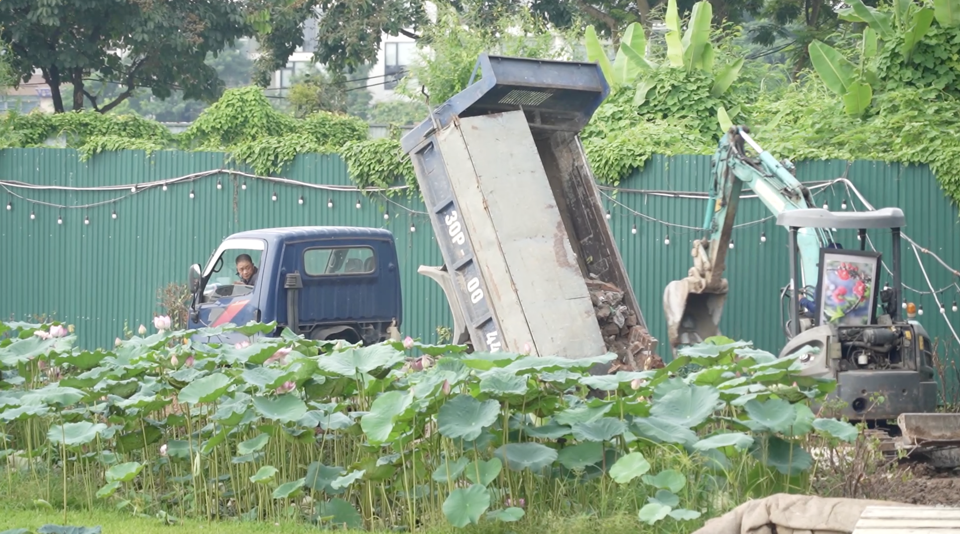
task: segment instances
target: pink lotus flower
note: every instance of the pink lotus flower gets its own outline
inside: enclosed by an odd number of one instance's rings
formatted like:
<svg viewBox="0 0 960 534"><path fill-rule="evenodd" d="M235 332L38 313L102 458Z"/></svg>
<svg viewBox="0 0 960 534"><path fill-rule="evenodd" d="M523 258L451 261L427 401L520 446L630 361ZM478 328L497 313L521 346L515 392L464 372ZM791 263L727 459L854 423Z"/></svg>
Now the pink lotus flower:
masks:
<svg viewBox="0 0 960 534"><path fill-rule="evenodd" d="M288 393L292 391L296 388L296 383L292 381L287 381L275 390L277 394L283 394Z"/></svg>
<svg viewBox="0 0 960 534"><path fill-rule="evenodd" d="M250 342L246 340L245 340L235 344L235 348L238 349L242 349L250 346Z"/></svg>
<svg viewBox="0 0 960 534"><path fill-rule="evenodd" d="M119 347L122 343L122 341L118 336L115 340L115 347Z"/></svg>
<svg viewBox="0 0 960 534"><path fill-rule="evenodd" d="M42 330L36 330L35 332L34 330L34 335L40 338L45 340L50 339L51 335L47 332Z"/></svg>
<svg viewBox="0 0 960 534"><path fill-rule="evenodd" d="M410 336L407 336L403 341L403 345L405 349L409 350L409 349L413 348L415 342L414 341Z"/></svg>
<svg viewBox="0 0 960 534"><path fill-rule="evenodd" d="M285 357L292 351L292 347L283 347L278 349L275 353L264 362L264 365L268 365L275 362L279 362L281 365L285 365Z"/></svg>
<svg viewBox="0 0 960 534"><path fill-rule="evenodd" d="M449 395L451 391L451 386L449 382L450 381L445 380L442 387L442 392L444 396Z"/></svg>
<svg viewBox="0 0 960 534"><path fill-rule="evenodd" d="M193 355L192 354L187 357L187 358L183 364L187 367L192 367L195 363L195 359Z"/></svg>
<svg viewBox="0 0 960 534"><path fill-rule="evenodd" d="M55 338L59 338L67 336L69 332L64 326L60 325L54 325L50 327L49 332L50 336Z"/></svg>
<svg viewBox="0 0 960 534"><path fill-rule="evenodd" d="M153 322L154 326L158 331L163 332L171 329L171 317L164 315L154 317Z"/></svg>

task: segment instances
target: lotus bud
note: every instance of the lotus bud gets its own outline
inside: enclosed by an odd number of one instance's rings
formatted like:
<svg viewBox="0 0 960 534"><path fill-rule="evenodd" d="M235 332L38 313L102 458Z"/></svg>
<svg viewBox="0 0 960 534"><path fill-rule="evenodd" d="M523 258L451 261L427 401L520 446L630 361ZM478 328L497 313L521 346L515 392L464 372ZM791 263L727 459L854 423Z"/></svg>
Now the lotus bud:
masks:
<svg viewBox="0 0 960 534"><path fill-rule="evenodd" d="M175 353L171 358L170 361L171 365L175 367L177 366L179 362L177 357Z"/></svg>
<svg viewBox="0 0 960 534"><path fill-rule="evenodd" d="M403 347L408 350L414 347L414 340L409 336L407 336L403 341Z"/></svg>
<svg viewBox="0 0 960 534"><path fill-rule="evenodd" d="M643 385L643 381L639 378L635 379L631 381L631 386L633 390L637 390L638 389Z"/></svg>
<svg viewBox="0 0 960 534"><path fill-rule="evenodd" d="M138 329L138 334L141 336L145 335L147 331L146 327L142 324L141 324Z"/></svg>
<svg viewBox="0 0 960 534"><path fill-rule="evenodd" d="M73 324L69 324L71 325L68 325L68 330L70 334L73 334L75 331L75 327Z"/></svg>
<svg viewBox="0 0 960 534"><path fill-rule="evenodd" d="M195 359L193 355L189 355L183 364L187 367L192 367L195 363Z"/></svg>
<svg viewBox="0 0 960 534"><path fill-rule="evenodd" d="M162 444L159 450L160 455L162 456L166 456L167 454L167 444Z"/></svg>
<svg viewBox="0 0 960 534"><path fill-rule="evenodd" d="M36 330L35 332L34 330L34 335L40 338L45 340L50 338L51 337L49 333L45 331L41 330Z"/></svg>
<svg viewBox="0 0 960 534"><path fill-rule="evenodd" d="M450 381L445 380L442 387L442 391L445 396L450 394L451 390L451 386L449 382Z"/></svg>
<svg viewBox="0 0 960 534"><path fill-rule="evenodd" d="M235 348L238 349L242 349L247 347L251 345L250 344L249 341L245 340L235 344Z"/></svg>
<svg viewBox="0 0 960 534"><path fill-rule="evenodd" d="M525 342L523 348L523 354L528 356L531 352L532 348L530 344L531 343Z"/></svg>
<svg viewBox="0 0 960 534"><path fill-rule="evenodd" d="M428 355L425 355L420 358L421 365L421 369L425 369L429 368L433 365L434 361L432 357Z"/></svg>
<svg viewBox="0 0 960 534"><path fill-rule="evenodd" d="M122 341L118 336L115 340L115 347L119 347L122 343Z"/></svg>

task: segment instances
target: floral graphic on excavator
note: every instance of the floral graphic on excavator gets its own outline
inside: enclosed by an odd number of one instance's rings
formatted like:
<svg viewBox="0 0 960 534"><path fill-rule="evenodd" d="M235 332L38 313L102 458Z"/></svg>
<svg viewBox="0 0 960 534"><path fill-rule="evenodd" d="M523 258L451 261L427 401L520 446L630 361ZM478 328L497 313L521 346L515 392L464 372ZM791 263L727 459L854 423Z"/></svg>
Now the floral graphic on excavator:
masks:
<svg viewBox="0 0 960 534"><path fill-rule="evenodd" d="M842 323L849 326L870 324L870 306L872 302L871 294L873 283L872 275L873 267L872 261L859 262L828 260L826 264L823 297L823 313L830 323Z"/></svg>

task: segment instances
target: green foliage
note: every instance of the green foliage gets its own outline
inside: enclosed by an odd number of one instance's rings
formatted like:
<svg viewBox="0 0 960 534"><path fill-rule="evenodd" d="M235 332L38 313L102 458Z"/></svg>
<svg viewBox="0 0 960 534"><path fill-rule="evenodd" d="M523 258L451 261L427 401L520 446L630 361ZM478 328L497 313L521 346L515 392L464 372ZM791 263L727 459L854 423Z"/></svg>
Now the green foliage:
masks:
<svg viewBox="0 0 960 534"><path fill-rule="evenodd" d="M397 91L417 101L424 101L420 88L424 86L429 97L430 106L434 108L466 88L479 55L484 52L509 56L554 59L564 55L564 50L554 50L554 34L548 32L531 18L530 14L523 12L499 19L498 24L490 27L479 26L467 16L450 7L440 5L438 9L437 23L424 29L422 37L417 41L418 47L430 46L430 54L420 52L408 68L411 77L416 82L401 81ZM477 78L482 77L483 72L477 72Z"/></svg>
<svg viewBox="0 0 960 534"><path fill-rule="evenodd" d="M11 64L10 60L12 52L11 53L10 46L6 42L0 41L0 96L5 89L15 84L17 77ZM2 26L0 26L0 32L2 32Z"/></svg>
<svg viewBox="0 0 960 534"><path fill-rule="evenodd" d="M369 66L353 71L344 76L334 76L311 67L305 75L297 75L287 95L287 100L296 117L302 117L318 111L324 111L349 114L364 118L372 100L372 94L364 86L371 70Z"/></svg>
<svg viewBox="0 0 960 534"><path fill-rule="evenodd" d="M361 141L367 139L369 129L367 124L361 119L343 114L334 113L325 111L319 111L306 117L297 127L298 131L310 136L318 142L326 146L338 148L351 141Z"/></svg>
<svg viewBox="0 0 960 534"><path fill-rule="evenodd" d="M875 88L894 90L905 87L933 87L941 90L952 86L956 78L956 69L953 65L960 40L960 18L952 14L955 0L936 1L934 9L917 5L911 0L896 0L891 7L878 9L864 5L861 0L850 0L851 7L840 11L840 16L845 20L865 24L859 49L859 66L855 64L834 48L817 40L811 42L809 50L813 66L829 89L843 98L845 110L849 115L860 116L870 107ZM938 24L932 25L935 16Z"/></svg>
<svg viewBox="0 0 960 534"><path fill-rule="evenodd" d="M53 478L67 487L85 488L90 501L77 504L90 509L102 503L185 517L227 516L275 521L283 517L319 523L349 523L357 527L410 530L429 518L444 517L453 527L589 514L596 519L627 513L666 532L688 532L699 525L702 511L711 516L726 511L727 504L782 491L808 491L812 459L805 447L857 437L857 430L846 422L817 419L807 404L822 401L836 383L799 375L802 365L721 337L687 349L666 369L592 377L589 368L617 357L613 354L576 360L505 353L466 353L463 347L412 346L435 355L435 359L413 358L399 341L363 347L307 340L286 332L276 339L256 335L275 330L275 324L174 331L127 339L110 350L82 351L73 348L76 337L57 324L0 323L0 445L4 454L22 458L32 477L49 489ZM238 345L190 343L193 335L255 337ZM691 363L702 369L681 379L673 371ZM524 387L484 387L490 377ZM591 387L606 395L588 395Z"/></svg>
<svg viewBox="0 0 960 534"><path fill-rule="evenodd" d="M375 104L368 110L367 119L370 124L389 125L398 125L398 126L418 124L427 118L429 110L422 102L398 101L386 101Z"/></svg>
<svg viewBox="0 0 960 534"><path fill-rule="evenodd" d="M167 148L164 144L149 139L133 138L111 134L92 137L85 142L77 147L81 161L87 161L93 156L99 153L126 150L141 150L148 154Z"/></svg>
<svg viewBox="0 0 960 534"><path fill-rule="evenodd" d="M795 86L773 99L766 99L751 107L754 136L765 149L795 161L833 159L853 160L857 159L929 165L949 198L960 204L960 142L955 134L960 131L960 100L947 97L933 89L902 89L877 95L871 114L862 120L852 122L843 112L842 103L830 97L830 93L810 87Z"/></svg>
<svg viewBox="0 0 960 534"><path fill-rule="evenodd" d="M733 101L728 94L732 85L739 77L744 62L743 58L732 59L722 67L715 68L716 53L711 42L711 5L702 1L694 4L686 31L681 37L677 0L669 0L667 7L666 62L659 64L645 57L647 46L641 27L634 23L627 29L617 51L615 62L610 63L592 26L587 28L585 45L588 59L599 63L611 87L612 93L583 133L584 143L597 179L609 183L614 183L631 171L642 167L644 161L656 150L651 144L663 146L667 135L654 135L658 140L650 143L643 140L642 135L648 133L645 126L636 127L637 123L674 124L690 131L685 134L673 128L669 136L673 140L686 137L696 140L692 154L703 151L698 145L718 139L717 113L727 114L726 107ZM668 147L671 152L682 146L689 147L690 143Z"/></svg>
<svg viewBox="0 0 960 534"><path fill-rule="evenodd" d="M906 58L900 45L904 42L904 36L898 35L878 52L876 74L882 81L884 89L894 91L906 88L932 88L954 97L960 98L960 65L956 62L960 54L960 26L945 28L935 24L916 45L911 55Z"/></svg>
<svg viewBox="0 0 960 534"><path fill-rule="evenodd" d="M155 97L164 98L170 95L173 87L179 87L187 99L216 99L224 87L215 69L205 63L208 53L217 53L252 31L246 24L244 13L252 2L195 2L191 0L169 0L161 2L131 2L124 0L101 0L94 2L82 0L4 0L0 5L0 21L18 21L0 29L0 41L13 44L11 63L20 78L25 79L36 69L43 69L52 94L55 111L78 110L88 106L105 113L133 94L138 87L149 88ZM124 89L108 102L101 102L88 90L87 83L92 78L99 82L116 84ZM70 84L73 93L65 99L61 93L62 84Z"/></svg>
<svg viewBox="0 0 960 534"><path fill-rule="evenodd" d="M294 119L273 109L260 89L255 85L226 91L220 99L206 110L181 135L182 141L190 146L213 150L234 146L241 143L252 142L267 136L280 136L293 133L297 130Z"/></svg>
<svg viewBox="0 0 960 534"><path fill-rule="evenodd" d="M0 140L0 146L17 147L35 147L44 146L48 139L63 136L67 147L79 148L90 145L86 153L99 152L97 146L114 150L133 148L133 144L144 147L144 142L150 141L152 147L166 147L172 144L174 137L163 125L136 115L106 115L90 111L79 111L53 115L36 112L24 115L12 112L1 118L7 132L6 139ZM132 140L130 144L125 144L124 139Z"/></svg>
<svg viewBox="0 0 960 534"><path fill-rule="evenodd" d="M409 186L411 191L416 189L417 183L412 163L409 157L402 152L399 141L391 138L382 138L365 141L350 141L344 144L340 151L340 155L344 158L348 166L348 170L355 183L362 188L372 187L385 188L396 185L398 181L403 181Z"/></svg>

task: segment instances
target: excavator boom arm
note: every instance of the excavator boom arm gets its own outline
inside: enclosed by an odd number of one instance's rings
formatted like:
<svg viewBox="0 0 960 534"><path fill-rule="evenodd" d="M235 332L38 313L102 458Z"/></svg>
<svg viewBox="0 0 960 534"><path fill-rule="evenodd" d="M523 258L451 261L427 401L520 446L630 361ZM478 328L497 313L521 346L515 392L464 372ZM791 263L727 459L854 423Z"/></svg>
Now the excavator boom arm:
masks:
<svg viewBox="0 0 960 534"><path fill-rule="evenodd" d="M742 190L746 187L753 191L774 217L783 212L814 207L813 201L808 189L796 179L784 163L778 161L754 142L745 127L732 127L721 139L712 160L711 188L703 225L704 237L695 242L691 253L695 261L686 278L672 282L666 289L664 295L664 309L667 317L669 344L675 349L682 345L693 344L720 333L718 327L729 284L724 277L726 259ZM803 228L798 231L798 244L801 266L801 287L815 285L817 280L817 265L820 247L833 240L828 230L823 229ZM748 157L744 149L745 142L758 153L758 157Z"/></svg>

